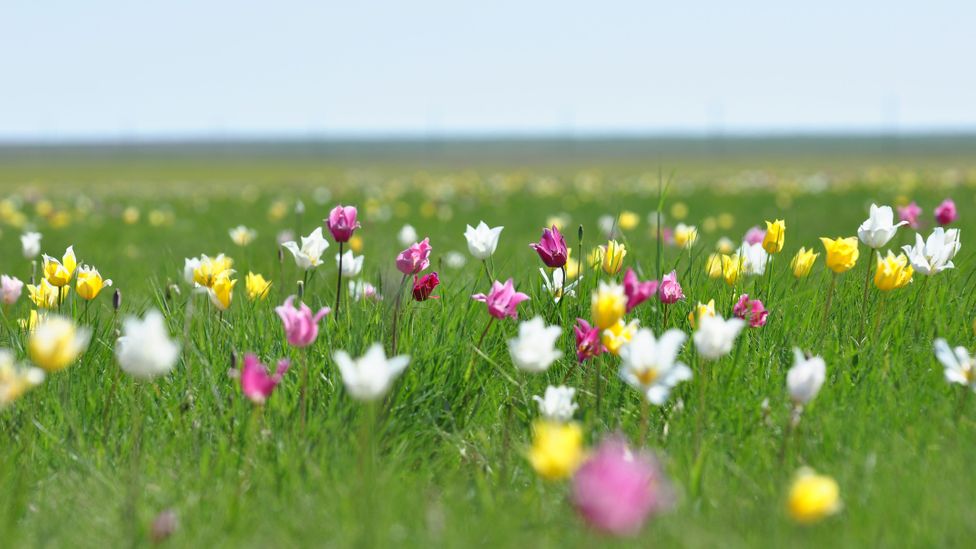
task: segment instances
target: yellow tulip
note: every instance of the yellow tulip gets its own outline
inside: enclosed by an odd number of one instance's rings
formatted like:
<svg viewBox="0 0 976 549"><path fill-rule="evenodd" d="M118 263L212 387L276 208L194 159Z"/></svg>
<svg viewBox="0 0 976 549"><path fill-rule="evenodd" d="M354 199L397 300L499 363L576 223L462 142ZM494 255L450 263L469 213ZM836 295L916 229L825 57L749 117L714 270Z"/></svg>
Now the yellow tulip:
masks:
<svg viewBox="0 0 976 549"><path fill-rule="evenodd" d="M535 471L542 477L548 480L559 480L567 478L572 475L583 461L584 455L582 430L577 423L559 423L542 420L533 423L533 441L532 446L528 453L528 458Z"/></svg>
<svg viewBox="0 0 976 549"><path fill-rule="evenodd" d="M785 232L786 228L784 220L776 220L773 222L765 221L767 229L762 244L764 250L771 254L779 253L782 249L785 241Z"/></svg>
<svg viewBox="0 0 976 549"><path fill-rule="evenodd" d="M721 254L714 253L709 255L706 261L706 271L709 277L710 278L714 279L723 277L723 262Z"/></svg>
<svg viewBox="0 0 976 549"><path fill-rule="evenodd" d="M603 261L604 253L604 248L601 246L597 246L590 251L587 258L588 264L593 267L599 267Z"/></svg>
<svg viewBox="0 0 976 549"><path fill-rule="evenodd" d="M256 231L243 225L240 225L229 230L229 236L234 243L239 246L244 247L253 242L257 235Z"/></svg>
<svg viewBox="0 0 976 549"><path fill-rule="evenodd" d="M98 296L104 287L108 287L112 286L112 279L104 280L98 271L94 268L86 266L82 266L78 271L76 289L79 295L86 300L91 300Z"/></svg>
<svg viewBox="0 0 976 549"><path fill-rule="evenodd" d="M803 468L796 474L789 492L787 506L790 516L798 522L805 524L813 523L838 512L842 507L838 485L834 479L828 476L817 474L809 468Z"/></svg>
<svg viewBox="0 0 976 549"><path fill-rule="evenodd" d="M353 252L358 254L362 251L363 245L363 240L361 236L357 234L353 234L350 238L348 242L349 247Z"/></svg>
<svg viewBox="0 0 976 549"><path fill-rule="evenodd" d="M605 273L611 276L618 274L622 267L623 260L627 253L626 247L614 240L610 240L607 245L603 248L602 261L602 268Z"/></svg>
<svg viewBox="0 0 976 549"><path fill-rule="evenodd" d="M601 342L608 351L614 355L618 355L622 346L630 341L636 333L639 327L639 323L636 319L626 324L622 319L602 332Z"/></svg>
<svg viewBox="0 0 976 549"><path fill-rule="evenodd" d="M233 260L221 253L217 257L213 258L205 255L201 256L199 265L194 269L193 273L194 281L201 286L207 288L211 288L219 277L224 276L228 277L235 272L232 270Z"/></svg>
<svg viewBox="0 0 976 549"><path fill-rule="evenodd" d="M859 256L858 243L857 237L850 237L846 238L840 237L833 239L821 237L821 240L826 251L826 265L835 273L839 274L847 271L854 267Z"/></svg>
<svg viewBox="0 0 976 549"><path fill-rule="evenodd" d="M601 281L597 290L593 295L591 301L591 314L594 325L602 331L607 329L616 324L625 315L627 299L623 287L615 282L606 283Z"/></svg>
<svg viewBox="0 0 976 549"><path fill-rule="evenodd" d="M743 271L744 265L744 258L737 254L731 255L722 255L722 274L725 281L729 286L735 286L739 279Z"/></svg>
<svg viewBox="0 0 976 549"><path fill-rule="evenodd" d="M43 381L45 376L44 371L38 368L15 365L13 353L6 350L0 350L0 408L5 408L21 397L26 392Z"/></svg>
<svg viewBox="0 0 976 549"><path fill-rule="evenodd" d="M704 317L715 317L717 313L715 307L715 302L712 298L707 304L697 303L696 307L689 313L688 318L690 326L694 329L699 321Z"/></svg>
<svg viewBox="0 0 976 549"><path fill-rule="evenodd" d="M673 235L675 243L679 248L686 249L691 248L696 243L698 236L698 232L697 227L690 225L686 225L682 223L678 223L675 228Z"/></svg>
<svg viewBox="0 0 976 549"><path fill-rule="evenodd" d="M253 301L258 299L262 300L266 298L271 287L271 282L266 280L262 275L249 272L246 277L246 292L249 299Z"/></svg>
<svg viewBox="0 0 976 549"><path fill-rule="evenodd" d="M877 266L874 278L874 284L879 290L886 291L902 288L911 282L914 272L906 255L903 252L896 256L889 250L886 256L883 258L879 256L877 260Z"/></svg>
<svg viewBox="0 0 976 549"><path fill-rule="evenodd" d="M41 320L29 337L28 344L29 355L32 362L49 372L59 371L71 365L87 347L90 336L90 330L83 328L77 328L71 320L58 316L53 316Z"/></svg>
<svg viewBox="0 0 976 549"><path fill-rule="evenodd" d="M69 246L66 250L64 255L61 261L47 255L43 255L43 269L45 278L53 285L59 287L65 286L69 284L77 266L77 262L73 250L73 246Z"/></svg>
<svg viewBox="0 0 976 549"><path fill-rule="evenodd" d="M622 211L618 218L618 226L623 230L631 230L635 228L639 225L640 218L637 214L631 211Z"/></svg>
<svg viewBox="0 0 976 549"><path fill-rule="evenodd" d="M37 285L27 284L28 294L30 299L37 307L47 309L53 309L58 307L60 302L63 302L70 290L70 286L64 286L60 288L54 286L45 278Z"/></svg>
<svg viewBox="0 0 976 549"><path fill-rule="evenodd" d="M29 333L34 331L34 330L38 324L39 320L44 318L40 317L37 310L31 310L27 318L18 319L18 323L21 328Z"/></svg>
<svg viewBox="0 0 976 549"><path fill-rule="evenodd" d="M819 254L814 252L812 249L808 249L801 247L800 249L791 261L791 267L794 277L801 278L808 276Z"/></svg>
<svg viewBox="0 0 976 549"><path fill-rule="evenodd" d="M208 288L208 292L211 302L221 311L227 310L231 304L233 296L233 287L237 284L237 279L230 279L230 272L224 271L213 281L212 285Z"/></svg>

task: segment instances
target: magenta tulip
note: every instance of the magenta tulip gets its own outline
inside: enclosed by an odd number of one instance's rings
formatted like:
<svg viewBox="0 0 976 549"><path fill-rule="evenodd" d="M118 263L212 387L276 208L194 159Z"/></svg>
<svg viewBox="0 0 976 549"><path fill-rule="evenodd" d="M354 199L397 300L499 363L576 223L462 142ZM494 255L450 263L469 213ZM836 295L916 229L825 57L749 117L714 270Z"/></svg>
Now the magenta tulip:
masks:
<svg viewBox="0 0 976 549"><path fill-rule="evenodd" d="M767 320L768 312L760 300L750 300L748 294L743 294L733 308L733 315L747 321L751 327L756 328L764 326Z"/></svg>
<svg viewBox="0 0 976 549"><path fill-rule="evenodd" d="M568 258L567 246L564 238L560 233L557 227L554 225L549 229L544 229L539 242L530 244L530 247L536 251L545 265L551 268L560 268L565 266Z"/></svg>
<svg viewBox="0 0 976 549"><path fill-rule="evenodd" d="M636 307L648 299L658 291L659 282L654 280L643 282L639 281L636 272L630 267L623 278L624 291L627 299L626 311L629 313Z"/></svg>
<svg viewBox="0 0 976 549"><path fill-rule="evenodd" d="M919 220L922 210L915 201L905 206L900 206L897 208L900 221L906 221L910 227L914 229L918 229L920 225Z"/></svg>
<svg viewBox="0 0 976 549"><path fill-rule="evenodd" d="M276 307L275 311L282 320L286 337L289 344L298 347L305 347L314 342L318 334L320 320L332 310L328 307L324 307L313 315L311 309L304 303L300 303L298 308L293 306L296 296L292 295L287 298L283 305Z"/></svg>
<svg viewBox="0 0 976 549"><path fill-rule="evenodd" d="M429 266L429 258L432 248L429 242L429 238L425 238L422 242L413 244L399 254L396 259L396 265L398 270L405 275L419 274Z"/></svg>
<svg viewBox="0 0 976 549"><path fill-rule="evenodd" d="M241 386L243 394L253 402L257 404L263 404L272 393L281 380L284 374L289 368L290 364L287 359L279 360L275 372L269 375L267 367L261 363L256 355L250 353L245 356L240 377Z"/></svg>
<svg viewBox="0 0 976 549"><path fill-rule="evenodd" d="M357 209L353 206L346 206L338 205L332 209L328 217L325 221L328 229L336 242L348 242L354 231L361 226L357 220Z"/></svg>
<svg viewBox="0 0 976 549"><path fill-rule="evenodd" d="M681 286L677 279L676 270L666 275L665 275L658 286L658 293L660 301L665 304L673 304L685 297Z"/></svg>
<svg viewBox="0 0 976 549"><path fill-rule="evenodd" d="M515 291L512 279L510 278L503 284L495 280L488 295L479 293L472 296L473 299L487 304L489 314L496 318L501 319L508 317L517 318L517 307L519 303L530 299L528 295Z"/></svg>
<svg viewBox="0 0 976 549"><path fill-rule="evenodd" d="M577 358L581 363L590 358L596 357L606 351L601 341L601 335L599 329L590 325L587 321L579 317L574 328L576 343Z"/></svg>
<svg viewBox="0 0 976 549"><path fill-rule="evenodd" d="M955 203L951 198L946 198L940 205L936 207L934 212L937 222L941 225L947 225L953 222L957 219L958 215Z"/></svg>

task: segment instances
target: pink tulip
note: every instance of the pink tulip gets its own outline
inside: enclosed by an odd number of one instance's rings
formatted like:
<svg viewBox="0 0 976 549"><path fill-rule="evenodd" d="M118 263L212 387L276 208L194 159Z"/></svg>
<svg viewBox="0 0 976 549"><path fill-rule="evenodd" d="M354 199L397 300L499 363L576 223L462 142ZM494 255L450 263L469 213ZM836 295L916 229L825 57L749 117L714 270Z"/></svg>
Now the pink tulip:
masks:
<svg viewBox="0 0 976 549"><path fill-rule="evenodd" d="M744 241L749 244L762 243L765 237L765 230L758 226L752 226L746 233L744 237Z"/></svg>
<svg viewBox="0 0 976 549"><path fill-rule="evenodd" d="M571 489L571 500L581 517L593 528L617 536L634 536L639 532L650 515L665 510L671 506L674 498L672 490L654 457L645 451L631 450L622 437L611 437L603 441L592 456L578 469L573 478Z"/></svg>
<svg viewBox="0 0 976 549"><path fill-rule="evenodd" d="M919 217L923 210L914 201L909 204L904 206L900 206L897 208L900 221L906 221L910 227L914 229L918 229L920 225L919 222Z"/></svg>
<svg viewBox="0 0 976 549"><path fill-rule="evenodd" d="M623 279L623 283L625 294L628 299L626 307L627 313L631 312L634 308L648 299L657 292L659 284L658 281L654 280L643 282L639 281L635 272L632 268L629 268Z"/></svg>
<svg viewBox="0 0 976 549"><path fill-rule="evenodd" d="M487 304L489 314L496 318L501 319L508 317L517 318L517 307L519 303L530 299L528 295L515 291L512 279L510 278L503 284L495 280L488 295L479 293L472 296L473 299Z"/></svg>
<svg viewBox="0 0 976 549"><path fill-rule="evenodd" d="M332 209L328 217L325 221L328 228L336 242L348 242L354 231L361 226L357 221L357 209L353 206L346 206L338 205Z"/></svg>
<svg viewBox="0 0 976 549"><path fill-rule="evenodd" d="M676 270L664 276L658 287L658 294L661 302L667 304L673 304L685 297L681 286L677 279Z"/></svg>
<svg viewBox="0 0 976 549"><path fill-rule="evenodd" d="M577 322L574 328L576 342L577 358L581 363L590 358L596 357L606 351L605 347L601 343L600 331L597 327L592 327L587 321L581 318L577 318Z"/></svg>
<svg viewBox="0 0 976 549"><path fill-rule="evenodd" d="M12 305L20 298L24 283L17 278L6 275L2 275L0 278L0 298L5 305Z"/></svg>
<svg viewBox="0 0 976 549"><path fill-rule="evenodd" d="M429 242L429 238L425 238L422 242L413 244L399 254L396 259L396 265L399 271L406 275L418 274L429 266L429 258L432 248Z"/></svg>
<svg viewBox="0 0 976 549"><path fill-rule="evenodd" d="M748 321L749 325L754 328L762 327L766 324L768 313L763 304L760 300L750 300L748 294L743 294L733 308L733 314L737 317Z"/></svg>
<svg viewBox="0 0 976 549"><path fill-rule="evenodd" d="M934 212L937 222L941 225L947 225L953 222L957 219L958 215L955 203L951 198L946 198L940 205L936 207Z"/></svg>
<svg viewBox="0 0 976 549"><path fill-rule="evenodd" d="M318 334L320 320L332 310L328 307L323 307L314 316L310 308L304 303L300 303L298 309L293 306L296 296L292 295L287 298L283 305L276 307L275 311L282 320L288 344L298 347L305 347L314 342Z"/></svg>
<svg viewBox="0 0 976 549"><path fill-rule="evenodd" d="M530 244L530 247L536 251L545 265L551 268L560 268L566 265L568 257L567 245L564 238L560 233L557 227L554 225L549 229L544 229L539 242Z"/></svg>
<svg viewBox="0 0 976 549"><path fill-rule="evenodd" d="M288 369L291 363L286 359L279 360L276 371L269 376L267 367L261 363L256 355L248 353L244 359L240 379L242 391L244 395L256 404L263 404L272 393L281 380L283 375Z"/></svg>

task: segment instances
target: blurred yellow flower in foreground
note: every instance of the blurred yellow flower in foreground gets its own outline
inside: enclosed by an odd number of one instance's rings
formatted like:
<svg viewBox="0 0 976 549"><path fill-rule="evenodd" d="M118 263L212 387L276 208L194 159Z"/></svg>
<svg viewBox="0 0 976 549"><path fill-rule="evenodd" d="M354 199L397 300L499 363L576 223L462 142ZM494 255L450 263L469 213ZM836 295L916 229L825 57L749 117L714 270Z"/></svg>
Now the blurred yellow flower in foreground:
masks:
<svg viewBox="0 0 976 549"><path fill-rule="evenodd" d="M801 247L800 249L791 261L791 267L794 277L801 278L808 276L819 254L814 252L812 249L808 249Z"/></svg>
<svg viewBox="0 0 976 549"><path fill-rule="evenodd" d="M785 232L786 228L784 220L778 219L773 222L765 221L767 229L762 244L763 249L770 254L775 254L781 251L785 242Z"/></svg>
<svg viewBox="0 0 976 549"><path fill-rule="evenodd" d="M714 279L723 277L723 264L722 255L717 253L711 253L706 260L706 271L709 277L710 278Z"/></svg>
<svg viewBox="0 0 976 549"><path fill-rule="evenodd" d="M262 300L266 298L271 287L271 282L266 280L262 275L251 272L249 272L245 278L246 291L248 298L253 301L258 299Z"/></svg>
<svg viewBox="0 0 976 549"><path fill-rule="evenodd" d="M91 300L98 296L104 287L108 287L112 286L112 279L104 280L96 268L86 266L82 266L78 271L76 289L79 296L86 300Z"/></svg>
<svg viewBox="0 0 976 549"><path fill-rule="evenodd" d="M61 261L47 255L43 255L43 269L45 278L53 285L60 287L69 284L77 266L77 261L73 250L73 246L69 246L66 250L64 255Z"/></svg>
<svg viewBox="0 0 976 549"><path fill-rule="evenodd" d="M67 296L70 290L70 286L64 286L60 288L60 301L59 298L59 289L48 282L47 279L42 279L39 285L27 284L29 298L37 307L47 309L53 309L58 307L59 303L63 301Z"/></svg>
<svg viewBox="0 0 976 549"><path fill-rule="evenodd" d="M728 286L734 286L738 281L743 271L744 265L744 258L738 254L731 255L722 255L722 267L723 277Z"/></svg>
<svg viewBox="0 0 976 549"><path fill-rule="evenodd" d="M889 250L884 258L879 256L877 260L877 267L875 272L874 281L875 286L880 290L885 291L902 288L911 282L914 271L910 265L907 257L903 252L896 256Z"/></svg>
<svg viewBox="0 0 976 549"><path fill-rule="evenodd" d="M15 364L13 353L5 349L0 349L0 408L5 408L21 397L26 392L43 381L45 377L44 371L38 368L26 366L19 366Z"/></svg>
<svg viewBox="0 0 976 549"><path fill-rule="evenodd" d="M852 237L831 239L826 237L820 237L826 252L826 265L835 273L839 274L847 271L854 267L859 256L858 243L858 237Z"/></svg>
<svg viewBox="0 0 976 549"><path fill-rule="evenodd" d="M29 337L28 344L29 356L32 362L49 372L59 371L71 365L87 347L91 332L86 328L79 328L69 319L59 316L53 316L41 320Z"/></svg>
<svg viewBox="0 0 976 549"><path fill-rule="evenodd" d="M690 326L694 329L699 321L704 317L715 317L716 315L715 302L713 298L705 304L698 302L694 309L690 313L689 311L688 319Z"/></svg>
<svg viewBox="0 0 976 549"><path fill-rule="evenodd" d="M816 522L839 511L842 507L838 485L834 479L828 476L816 474L812 469L802 468L797 473L790 488L787 505L790 516L799 523L808 524Z"/></svg>
<svg viewBox="0 0 976 549"><path fill-rule="evenodd" d="M591 311L593 323L601 330L606 330L618 322L625 315L627 299L623 287L615 282L605 282L601 281L597 290L593 293L591 301Z"/></svg>
<svg viewBox="0 0 976 549"><path fill-rule="evenodd" d="M601 342L612 355L618 355L621 348L633 338L639 327L639 322L635 319L626 324L622 318L613 325L602 332Z"/></svg>
<svg viewBox="0 0 976 549"><path fill-rule="evenodd" d="M535 471L542 477L548 480L559 480L567 478L572 475L583 461L584 455L582 430L577 423L562 423L540 420L533 423L533 441L532 446L528 453L528 458Z"/></svg>
<svg viewBox="0 0 976 549"><path fill-rule="evenodd" d="M362 237L357 234L355 234L349 238L348 244L351 250L357 254L361 253L363 246L363 241Z"/></svg>
<svg viewBox="0 0 976 549"><path fill-rule="evenodd" d="M605 273L612 276L618 274L621 269L623 264L623 260L627 253L626 246L611 239L603 249L602 258L602 268Z"/></svg>

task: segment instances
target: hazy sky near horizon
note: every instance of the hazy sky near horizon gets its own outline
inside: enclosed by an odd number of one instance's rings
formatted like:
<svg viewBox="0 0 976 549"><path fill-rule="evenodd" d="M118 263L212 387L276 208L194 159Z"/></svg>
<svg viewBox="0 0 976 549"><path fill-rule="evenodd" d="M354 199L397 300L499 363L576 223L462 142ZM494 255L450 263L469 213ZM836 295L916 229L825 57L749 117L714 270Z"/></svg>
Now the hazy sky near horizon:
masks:
<svg viewBox="0 0 976 549"><path fill-rule="evenodd" d="M557 134L664 133L976 130L976 76L972 32L976 3L938 0L924 2L825 0L802 3L765 0L665 2L655 1L513 1L417 0L400 2L284 0L273 2L173 0L167 2L30 0L9 0L0 5L0 139L48 140L260 136L428 136L462 134Z"/></svg>

